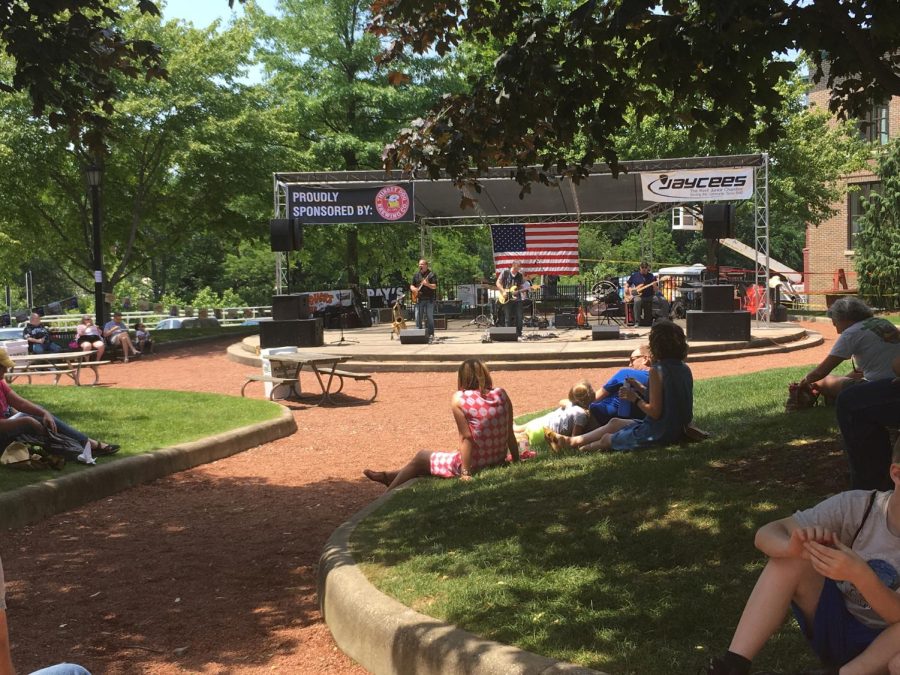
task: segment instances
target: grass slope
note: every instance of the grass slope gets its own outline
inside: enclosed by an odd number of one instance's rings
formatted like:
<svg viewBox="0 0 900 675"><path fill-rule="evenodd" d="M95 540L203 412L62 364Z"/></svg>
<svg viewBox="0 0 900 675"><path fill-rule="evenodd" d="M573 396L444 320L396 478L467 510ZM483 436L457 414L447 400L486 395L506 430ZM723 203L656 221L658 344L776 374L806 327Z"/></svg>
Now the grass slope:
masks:
<svg viewBox="0 0 900 675"><path fill-rule="evenodd" d="M122 448L116 455L98 459L98 464L198 439L258 422L278 418L282 406L266 401L210 394L154 390L139 390L92 387L70 387L13 385L17 393L49 410L62 420L91 437L107 442L120 444ZM28 484L91 468L69 461L63 471L18 471L0 468L0 491L11 490Z"/></svg>
<svg viewBox="0 0 900 675"><path fill-rule="evenodd" d="M473 482L426 480L400 493L358 527L353 539L354 554L375 586L417 610L489 638L612 673L692 673L709 655L726 648L742 607L764 561L752 545L753 533L761 524L814 503L846 485L844 460L836 443L833 410L821 408L791 415L783 413L787 382L800 378L809 368L797 368L696 382L694 419L714 436L703 443L634 453L548 456L506 468L484 471ZM770 643L758 665L793 669L810 661L797 630L790 628Z"/></svg>

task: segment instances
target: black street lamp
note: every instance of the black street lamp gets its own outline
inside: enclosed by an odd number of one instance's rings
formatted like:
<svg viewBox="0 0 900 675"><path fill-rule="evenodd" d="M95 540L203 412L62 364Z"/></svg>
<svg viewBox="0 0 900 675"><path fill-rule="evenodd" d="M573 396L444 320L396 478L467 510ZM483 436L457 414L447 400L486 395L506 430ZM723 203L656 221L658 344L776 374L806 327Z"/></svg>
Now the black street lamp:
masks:
<svg viewBox="0 0 900 675"><path fill-rule="evenodd" d="M103 270L101 244L101 215L99 190L102 180L103 169L94 163L85 168L86 179L91 190L93 236L93 252L95 300L96 325L102 329L105 324L105 308L103 286Z"/></svg>

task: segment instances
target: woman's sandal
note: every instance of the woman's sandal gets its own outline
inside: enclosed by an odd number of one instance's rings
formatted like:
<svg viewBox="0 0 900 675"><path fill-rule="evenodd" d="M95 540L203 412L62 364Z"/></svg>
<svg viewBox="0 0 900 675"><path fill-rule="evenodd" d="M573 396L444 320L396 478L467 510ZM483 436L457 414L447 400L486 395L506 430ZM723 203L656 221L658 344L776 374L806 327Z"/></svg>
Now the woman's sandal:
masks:
<svg viewBox="0 0 900 675"><path fill-rule="evenodd" d="M560 439L560 435L548 427L544 427L543 430L544 435L553 453L559 453L561 449Z"/></svg>
<svg viewBox="0 0 900 675"><path fill-rule="evenodd" d="M96 447L92 451L93 456L106 456L114 454L118 452L121 446L117 444L112 444L102 443L98 441Z"/></svg>

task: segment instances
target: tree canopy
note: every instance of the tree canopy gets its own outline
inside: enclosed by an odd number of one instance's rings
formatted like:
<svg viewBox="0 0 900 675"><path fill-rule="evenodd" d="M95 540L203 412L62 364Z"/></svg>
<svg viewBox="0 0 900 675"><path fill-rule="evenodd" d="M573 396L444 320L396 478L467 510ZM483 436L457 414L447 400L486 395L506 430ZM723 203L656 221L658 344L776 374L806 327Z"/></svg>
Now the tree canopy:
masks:
<svg viewBox="0 0 900 675"><path fill-rule="evenodd" d="M436 178L442 171L459 180L472 179L490 166L516 166L519 181L548 180L548 174L583 175L598 160L615 166L619 156L613 139L634 114L638 121L649 115L661 116L664 124L685 126L693 138L708 137L717 148L744 139L755 127L758 140L766 146L785 132L778 112L785 98L778 86L795 66L772 56L802 49L813 59L812 81L826 80L831 91L830 109L840 116L860 116L875 101L900 93L900 3L871 0L799 3L793 0L603 0L541 2L537 0L374 0L371 30L381 37L392 39L380 59L393 64L408 52L445 54L470 43L497 54L493 64L471 79L468 93L446 95L428 115L403 130L385 153L386 164Z"/></svg>

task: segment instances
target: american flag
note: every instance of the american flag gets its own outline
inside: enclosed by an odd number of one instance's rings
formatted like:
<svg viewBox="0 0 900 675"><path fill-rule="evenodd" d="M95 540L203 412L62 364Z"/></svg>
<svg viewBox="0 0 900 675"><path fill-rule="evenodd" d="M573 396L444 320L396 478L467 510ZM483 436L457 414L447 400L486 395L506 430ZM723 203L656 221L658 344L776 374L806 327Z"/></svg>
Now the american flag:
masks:
<svg viewBox="0 0 900 675"><path fill-rule="evenodd" d="M491 225L491 231L495 266L498 271L508 269L513 262L518 261L525 276L544 274L565 276L579 274L578 249L578 222L565 222L563 223L534 223L507 225Z"/></svg>

